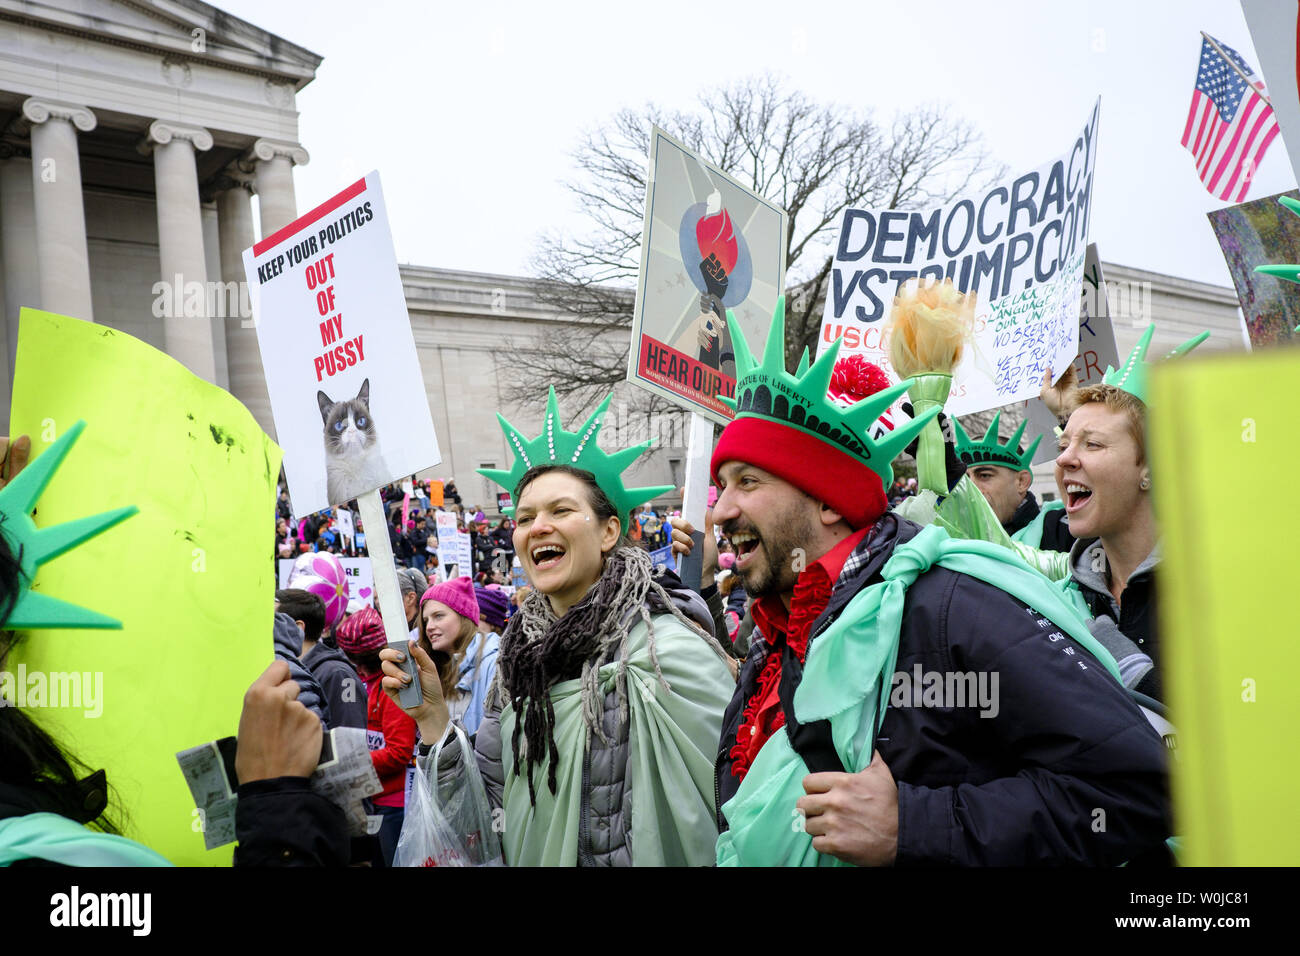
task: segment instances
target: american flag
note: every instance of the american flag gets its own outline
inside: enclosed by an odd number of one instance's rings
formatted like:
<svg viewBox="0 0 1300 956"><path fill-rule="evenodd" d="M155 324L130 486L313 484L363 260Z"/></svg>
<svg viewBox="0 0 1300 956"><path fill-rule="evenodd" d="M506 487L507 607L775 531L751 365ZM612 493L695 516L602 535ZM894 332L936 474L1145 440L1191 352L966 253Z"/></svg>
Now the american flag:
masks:
<svg viewBox="0 0 1300 956"><path fill-rule="evenodd" d="M1207 36L1203 41L1196 83L1181 143L1193 154L1199 176L1209 192L1223 200L1243 201L1262 156L1279 130L1263 84L1241 57L1229 47Z"/></svg>

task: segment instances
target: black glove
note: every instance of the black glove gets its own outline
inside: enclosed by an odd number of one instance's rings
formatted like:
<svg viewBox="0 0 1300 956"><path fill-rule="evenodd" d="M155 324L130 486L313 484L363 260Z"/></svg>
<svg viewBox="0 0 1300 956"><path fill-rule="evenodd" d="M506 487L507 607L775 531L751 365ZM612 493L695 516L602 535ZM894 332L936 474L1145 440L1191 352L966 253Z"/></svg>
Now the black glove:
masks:
<svg viewBox="0 0 1300 956"><path fill-rule="evenodd" d="M950 418L941 409L937 418L945 446L945 467L947 484L950 493L966 472L966 466L957 456L955 449L955 435ZM906 453L915 459L919 444L919 436L905 448ZM911 417L915 417L912 403L904 402L899 407Z"/></svg>

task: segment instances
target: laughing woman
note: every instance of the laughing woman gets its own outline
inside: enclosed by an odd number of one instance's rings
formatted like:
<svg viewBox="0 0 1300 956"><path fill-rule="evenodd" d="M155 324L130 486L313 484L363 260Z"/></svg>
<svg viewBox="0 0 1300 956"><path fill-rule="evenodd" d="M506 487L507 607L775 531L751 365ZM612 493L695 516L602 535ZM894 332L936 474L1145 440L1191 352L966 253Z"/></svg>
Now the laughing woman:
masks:
<svg viewBox="0 0 1300 956"><path fill-rule="evenodd" d="M464 761L475 758L492 806L504 808L503 853L510 865L711 865L717 832L713 769L722 716L734 688L725 653L712 635L708 608L693 592L665 590L653 575L648 553L628 545L625 534L631 509L670 488L625 489L620 472L647 446L608 456L596 446L596 434L609 397L576 433L562 430L552 389L543 435L530 442L501 419L516 458L514 470L484 473L511 491L515 505L513 544L533 589L502 635L496 682L470 754L463 754L449 735L436 766L422 743L419 770L429 775L432 790L445 805L456 788L468 785ZM419 725L422 740L433 743L449 734L449 715L435 667L419 647L412 647L424 693L424 703L407 711ZM396 661L401 651L383 651L386 688L395 695L404 679Z"/></svg>
<svg viewBox="0 0 1300 956"><path fill-rule="evenodd" d="M1073 391L1067 400L1071 412L1060 438L1055 475L1061 498L1065 503L1069 530L1076 540L1069 554L1070 590L1083 599L1092 633L1114 656L1126 687L1157 701L1163 701L1156 609L1156 569L1160 559L1157 530L1151 499L1153 481L1146 458L1146 354L1155 328L1151 325L1120 370L1109 369L1102 383ZM1181 345L1171 356L1183 355L1209 336L1206 332Z"/></svg>

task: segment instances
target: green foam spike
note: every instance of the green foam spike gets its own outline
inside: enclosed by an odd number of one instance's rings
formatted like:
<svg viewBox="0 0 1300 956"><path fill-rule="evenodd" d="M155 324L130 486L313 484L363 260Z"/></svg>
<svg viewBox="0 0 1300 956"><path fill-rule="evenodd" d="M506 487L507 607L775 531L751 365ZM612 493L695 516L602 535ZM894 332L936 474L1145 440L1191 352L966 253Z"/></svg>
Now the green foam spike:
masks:
<svg viewBox="0 0 1300 956"><path fill-rule="evenodd" d="M1147 328L1119 370L1109 366L1102 380L1103 384L1111 385L1128 392L1146 404L1147 398L1147 377L1150 369L1154 363L1147 360L1147 353L1156 328L1152 323ZM1181 344L1170 352L1167 358L1178 358L1190 352L1209 337L1208 329Z"/></svg>
<svg viewBox="0 0 1300 956"><path fill-rule="evenodd" d="M1020 445L1028 420L1023 421L1007 442L1000 442L998 435L1000 410L994 416L984 436L978 441L972 440L957 420L953 419L956 453L962 462L969 466L988 464L1009 468L1016 471L1031 470L1033 455L1042 439L1040 434L1022 453Z"/></svg>
<svg viewBox="0 0 1300 956"><path fill-rule="evenodd" d="M887 487L893 480L891 462L915 437L934 414L924 414L879 439L870 438L870 427L887 407L907 390L906 382L841 408L826 393L843 340L837 339L810 365L801 360L794 375L785 370L785 313L783 296L777 300L761 363L756 362L739 324L732 321L732 340L736 357L737 379L735 399L719 398L735 411L735 418L760 418L811 434L874 470Z"/></svg>
<svg viewBox="0 0 1300 956"><path fill-rule="evenodd" d="M501 415L497 416L515 459L511 470L477 469L478 473L504 488L513 496L524 473L534 466L548 464L566 465L592 472L597 484L615 507L622 529L626 534L628 516L635 507L658 496L675 490L674 486L626 488L621 474L653 444L653 439L609 455L597 446L596 439L613 396L612 391L575 432L563 428L555 389L551 387L548 392L547 407L542 433L536 439L528 440Z"/></svg>
<svg viewBox="0 0 1300 956"><path fill-rule="evenodd" d="M19 559L22 591L4 626L9 629L91 628L120 629L121 622L96 612L29 589L38 568L137 513L139 509L129 506L40 529L29 515L85 427L85 421L78 421L0 491L0 529Z"/></svg>

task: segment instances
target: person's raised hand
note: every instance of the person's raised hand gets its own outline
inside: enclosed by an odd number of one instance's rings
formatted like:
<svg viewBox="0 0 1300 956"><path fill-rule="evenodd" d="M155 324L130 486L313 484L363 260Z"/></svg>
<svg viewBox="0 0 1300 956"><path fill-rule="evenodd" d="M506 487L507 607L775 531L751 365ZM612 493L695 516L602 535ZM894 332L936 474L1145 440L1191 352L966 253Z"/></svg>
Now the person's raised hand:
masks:
<svg viewBox="0 0 1300 956"><path fill-rule="evenodd" d="M29 436L23 435L11 440L8 436L0 436L0 489L6 485L21 472L28 462L30 455L31 444Z"/></svg>
<svg viewBox="0 0 1300 956"><path fill-rule="evenodd" d="M719 568L719 554L716 539L713 532L712 507L706 509L704 528L703 556L700 585L701 590L713 585ZM691 536L695 530L693 525L682 516L675 516L668 519L672 528L671 545L673 554L689 555L693 549L694 544Z"/></svg>
<svg viewBox="0 0 1300 956"><path fill-rule="evenodd" d="M1077 386L1077 376L1075 368L1072 362L1059 381L1053 384L1052 379L1052 371L1049 366L1044 375L1040 392L1040 399L1058 420L1065 410L1068 393Z"/></svg>
<svg viewBox="0 0 1300 956"><path fill-rule="evenodd" d="M322 745L323 729L319 718L298 701L299 685L291 678L288 664L277 659L258 677L246 692L238 730L236 758L236 773L240 784L284 776L309 777L319 762Z"/></svg>
<svg viewBox="0 0 1300 956"><path fill-rule="evenodd" d="M441 738L450 717L443 695L441 681L435 664L426 652L414 641L410 641L406 652L394 647L385 647L378 652L383 673L382 684L383 690L400 707L399 693L411 680L401 666L406 654L411 654L417 666L422 692L422 701L418 706L410 708L403 707L404 712L416 720L423 741L431 743Z"/></svg>
<svg viewBox="0 0 1300 956"><path fill-rule="evenodd" d="M815 773L803 778L806 795L797 801L796 807L804 813L804 830L813 837L812 848L858 866L886 866L894 864L897 852L898 822L898 790L890 771L877 750L869 766L859 773Z"/></svg>

